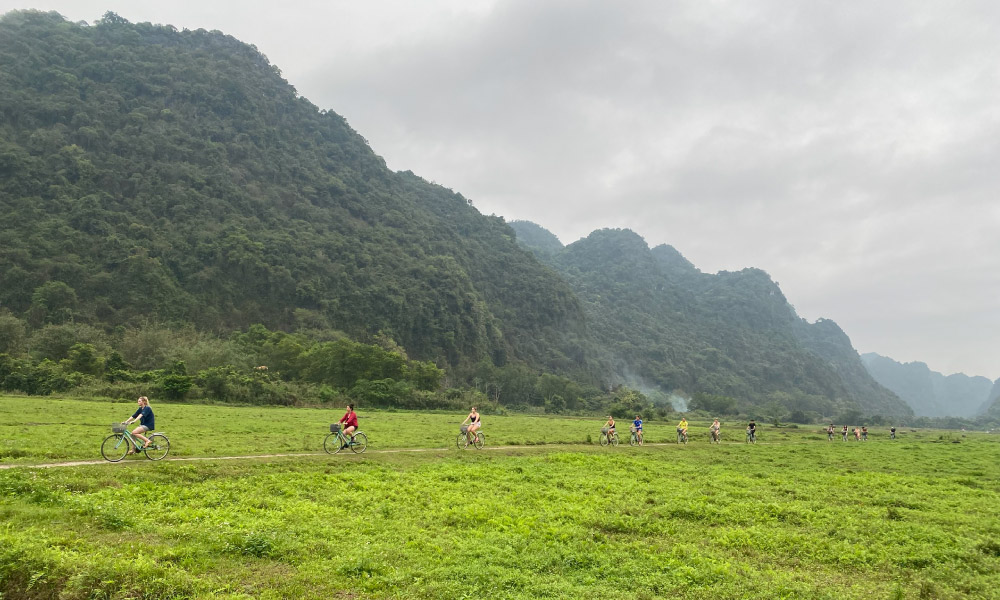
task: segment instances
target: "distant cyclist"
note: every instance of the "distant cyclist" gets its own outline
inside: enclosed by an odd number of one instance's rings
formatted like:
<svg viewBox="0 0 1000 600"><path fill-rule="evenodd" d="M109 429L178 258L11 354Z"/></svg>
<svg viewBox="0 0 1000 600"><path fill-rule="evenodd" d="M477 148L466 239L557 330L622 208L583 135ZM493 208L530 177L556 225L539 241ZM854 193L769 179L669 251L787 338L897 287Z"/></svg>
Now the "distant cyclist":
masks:
<svg viewBox="0 0 1000 600"><path fill-rule="evenodd" d="M848 441L848 426L844 424L842 431L842 437L844 442Z"/></svg>
<svg viewBox="0 0 1000 600"><path fill-rule="evenodd" d="M712 441L716 442L720 441L720 432L721 426L719 421L716 417L710 427L710 433Z"/></svg>
<svg viewBox="0 0 1000 600"><path fill-rule="evenodd" d="M347 404L347 411L343 417L337 422L344 425L343 432L344 436L348 436L352 443L354 440L353 433L358 429L358 422L356 413L354 411L354 404Z"/></svg>
<svg viewBox="0 0 1000 600"><path fill-rule="evenodd" d="M894 426L890 428L890 439L896 439L896 429Z"/></svg>
<svg viewBox="0 0 1000 600"><path fill-rule="evenodd" d="M643 422L640 415L636 415L635 419L633 422L632 427L636 434L638 440L638 444L641 445L643 444L643 430L642 428Z"/></svg>
<svg viewBox="0 0 1000 600"><path fill-rule="evenodd" d="M834 437L835 429L833 422L828 426L827 431L828 437L828 441L833 441Z"/></svg>
<svg viewBox="0 0 1000 600"><path fill-rule="evenodd" d="M150 440L141 434L155 430L155 419L147 397L142 396L137 399L138 408L129 420L124 422L125 425L130 424L139 419L140 425L131 432L135 437L143 442L143 449L150 444ZM128 453L133 454L141 448L130 448Z"/></svg>
<svg viewBox="0 0 1000 600"><path fill-rule="evenodd" d="M686 417L682 417L681 421L677 424L677 432L680 437L687 437L688 423Z"/></svg>
<svg viewBox="0 0 1000 600"><path fill-rule="evenodd" d="M862 426L861 431L861 437L862 441L868 441L868 430L866 426Z"/></svg>
<svg viewBox="0 0 1000 600"><path fill-rule="evenodd" d="M463 426L468 420L469 426L466 432L467 437L471 442L474 437L476 432L481 426L481 417L477 411L476 407L472 407L470 413L462 423Z"/></svg>
<svg viewBox="0 0 1000 600"><path fill-rule="evenodd" d="M606 436L609 441L610 441L615 432L615 422L612 416L609 415L606 423L603 429Z"/></svg>
<svg viewBox="0 0 1000 600"><path fill-rule="evenodd" d="M748 424L747 429L747 433L749 436L751 441L756 441L756 430L757 426L755 420L751 419Z"/></svg>

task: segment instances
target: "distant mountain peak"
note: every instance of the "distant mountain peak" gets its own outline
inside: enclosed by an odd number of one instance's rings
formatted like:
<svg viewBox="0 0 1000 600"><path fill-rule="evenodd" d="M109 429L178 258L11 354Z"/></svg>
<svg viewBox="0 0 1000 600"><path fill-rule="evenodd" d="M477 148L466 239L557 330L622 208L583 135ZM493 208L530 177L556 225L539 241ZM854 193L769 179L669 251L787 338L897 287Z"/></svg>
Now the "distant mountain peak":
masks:
<svg viewBox="0 0 1000 600"><path fill-rule="evenodd" d="M861 355L862 362L876 381L893 391L912 407L918 416L944 416L971 417L985 411L990 403L989 398L994 385L988 378L960 373L945 375L929 368L927 364L917 361L903 363L876 353L871 352Z"/></svg>

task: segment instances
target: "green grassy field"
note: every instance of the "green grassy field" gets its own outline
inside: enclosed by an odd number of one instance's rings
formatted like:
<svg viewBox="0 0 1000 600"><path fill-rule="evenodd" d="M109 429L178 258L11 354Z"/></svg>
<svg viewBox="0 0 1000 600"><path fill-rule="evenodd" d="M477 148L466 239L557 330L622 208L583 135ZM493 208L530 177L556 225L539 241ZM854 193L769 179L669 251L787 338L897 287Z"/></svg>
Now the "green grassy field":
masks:
<svg viewBox="0 0 1000 600"><path fill-rule="evenodd" d="M583 442L601 426L591 420L486 416L486 431L515 444L549 435L545 445L461 452L451 446L459 416L375 412L361 422L382 448L443 447L425 452L329 456L317 453L331 411L156 405L157 416L170 414L169 432L188 456L299 451L304 455L263 460L145 461L39 470L26 465L0 471L0 593L5 598L576 598L603 595L631 598L997 598L1000 584L1000 439L987 435L921 431L892 442L881 436L866 444L827 442L817 428L762 431L762 445L709 445L701 435L688 445L605 448ZM130 405L4 398L0 400L0 435L8 464L94 457L105 428ZM186 425L203 432L241 425L254 429L252 444L199 444ZM34 450L33 438L66 434L79 442L61 454ZM671 423L659 425L661 442L673 434ZM57 414L87 425L58 425ZM429 428L443 432L435 439L421 434ZM30 404L50 406L41 412L27 410ZM284 429L296 431L288 448Z"/></svg>
<svg viewBox="0 0 1000 600"><path fill-rule="evenodd" d="M170 404L154 403L157 431L166 433L171 441L171 456L181 457L320 452L330 424L343 416L345 408L323 409ZM0 464L100 459L100 442L110 431L111 423L126 420L136 409L134 402L93 402L70 399L44 399L25 397L0 397ZM409 448L441 448L454 446L460 424L467 414L367 411L359 409L359 426L368 435L371 450ZM604 419L517 415L503 416L483 415L485 432L489 446L596 443ZM646 423L646 440L652 442L676 441L675 421ZM707 423L692 423L692 439L707 440ZM618 428L622 443L627 444L629 418L619 417ZM742 424L724 432L727 439L743 440ZM790 429L773 432L775 439L798 433ZM762 440L770 436L762 432Z"/></svg>

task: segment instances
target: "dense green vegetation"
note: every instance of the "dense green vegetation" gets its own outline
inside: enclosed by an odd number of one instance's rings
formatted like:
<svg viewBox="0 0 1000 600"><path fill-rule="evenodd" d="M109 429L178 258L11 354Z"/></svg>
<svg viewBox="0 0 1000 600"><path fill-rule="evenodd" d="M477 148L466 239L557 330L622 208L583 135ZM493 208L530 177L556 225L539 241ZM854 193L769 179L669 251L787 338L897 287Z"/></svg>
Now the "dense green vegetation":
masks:
<svg viewBox="0 0 1000 600"><path fill-rule="evenodd" d="M0 305L26 320L30 327L71 322L107 327L140 325L148 321L192 325L202 330L224 332L258 323L277 329L336 329L364 342L382 331L418 358L451 367L519 359L569 372L581 365L581 357L564 354L582 319L577 302L563 282L517 246L503 219L483 216L462 196L407 173L392 173L338 114L319 110L296 92L256 49L220 33L125 22L111 13L92 27L68 23L56 14L28 11L6 14L0 22L0 229L4 242L0 252Z"/></svg>
<svg viewBox="0 0 1000 600"><path fill-rule="evenodd" d="M73 390L82 395L129 397L140 387L163 398L294 404L356 400L375 406L467 406L469 398L548 412L671 409L689 399L706 410L757 414L772 419L907 414L906 407L865 373L844 333L830 321L809 325L798 319L774 283L760 270L705 276L669 246L650 249L634 234L602 231L564 250L554 236L539 227L520 223L518 232L545 260L519 247L515 233L501 218L481 215L465 197L406 172L393 173L341 116L310 104L257 49L220 33L127 22L111 12L92 26L70 23L56 14L22 10L0 17L0 282L0 389L35 394Z"/></svg>
<svg viewBox="0 0 1000 600"><path fill-rule="evenodd" d="M696 438L691 444L609 448L549 444L481 452L446 449L407 453L372 452L361 456L313 454L267 459L145 462L48 469L0 468L0 592L6 598L132 598L137 597L322 598L549 598L618 595L637 598L990 598L1000 583L1000 519L1000 440L994 436L906 430L896 442L881 436L868 443L830 443L814 428L766 430L764 443L711 445ZM160 405L179 451L210 456L221 444L203 445L199 433L219 429L234 439L233 454L296 450L317 443L331 410ZM4 399L18 406L3 415L3 439L32 448L68 408L39 399ZM453 428L460 416L375 412L363 426L378 440L410 437L435 423ZM525 439L579 436L593 421L487 416L488 431L513 425ZM109 421L129 405L75 402L75 409ZM87 437L94 457L103 431L68 430L73 443ZM234 422L259 444L251 449L236 440ZM283 429L291 446L268 430Z"/></svg>
<svg viewBox="0 0 1000 600"><path fill-rule="evenodd" d="M757 405L770 415L818 418L822 415L844 415L852 418L855 413L905 416L913 413L904 403L869 377L845 333L833 322L823 319L812 325L799 318L776 284L762 270L750 269L713 275L702 273L673 248L665 245L650 249L642 238L630 231L601 230L556 252L536 225L518 222L512 224L520 237L524 231L525 244L560 272L580 297L596 337L608 349L624 380L631 384L701 393L701 401L696 394L695 406L730 413ZM705 401L708 397L720 398L725 407Z"/></svg>

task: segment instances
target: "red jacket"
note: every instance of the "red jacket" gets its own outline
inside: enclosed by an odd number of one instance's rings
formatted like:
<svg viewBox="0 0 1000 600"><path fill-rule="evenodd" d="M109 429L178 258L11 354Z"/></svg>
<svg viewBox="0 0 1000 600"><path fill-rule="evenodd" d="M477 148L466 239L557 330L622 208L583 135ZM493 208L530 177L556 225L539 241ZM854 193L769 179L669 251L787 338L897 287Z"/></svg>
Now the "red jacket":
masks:
<svg viewBox="0 0 1000 600"><path fill-rule="evenodd" d="M357 428L358 424L356 412L350 411L342 417L338 423L342 423L347 427L353 427Z"/></svg>

